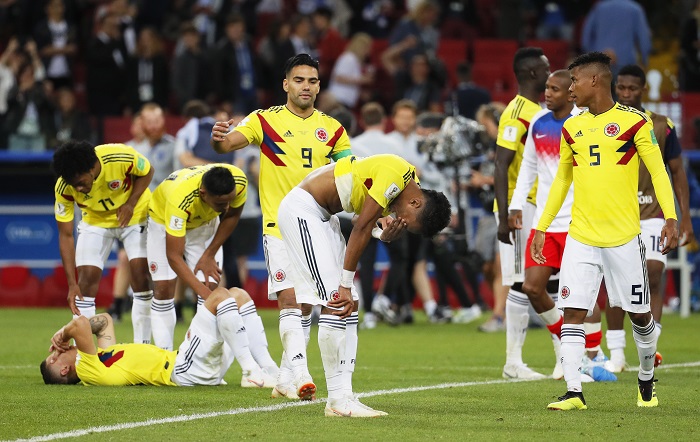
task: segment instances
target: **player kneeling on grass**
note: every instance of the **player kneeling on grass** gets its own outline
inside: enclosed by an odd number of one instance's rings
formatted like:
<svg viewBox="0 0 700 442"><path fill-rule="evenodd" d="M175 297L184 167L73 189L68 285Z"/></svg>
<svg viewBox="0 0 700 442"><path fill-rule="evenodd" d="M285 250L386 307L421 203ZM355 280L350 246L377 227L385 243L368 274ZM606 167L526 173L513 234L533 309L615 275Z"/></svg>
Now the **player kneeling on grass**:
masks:
<svg viewBox="0 0 700 442"><path fill-rule="evenodd" d="M236 288L229 289L216 288L197 311L178 351L168 351L151 344L117 344L112 318L109 314L103 313L88 319L84 316L79 316L57 331L51 339L50 355L39 365L45 384L77 384L105 386L145 385L168 386L220 385L231 361L225 355L227 346L233 348L242 324L236 309L237 303L247 303L251 299L244 290ZM262 377L249 380L263 386ZM71 339L75 340L75 345L69 345ZM95 345L92 335L98 339Z"/></svg>
<svg viewBox="0 0 700 442"><path fill-rule="evenodd" d="M415 167L396 155L376 155L364 159L354 156L346 157L313 172L283 199L278 212L278 222L294 273L293 281L298 302L323 306L319 322L318 340L328 388L328 400L325 410L326 416L354 417L376 417L387 413L368 408L353 396L352 379L357 351L357 333L346 333L346 329L358 327L358 297L353 286L353 278L360 256L373 234L384 242L398 238L406 230L432 237L448 225L451 214L450 205L444 194L419 188ZM336 214L343 211L358 215L346 247ZM393 212L396 218L388 217Z"/></svg>

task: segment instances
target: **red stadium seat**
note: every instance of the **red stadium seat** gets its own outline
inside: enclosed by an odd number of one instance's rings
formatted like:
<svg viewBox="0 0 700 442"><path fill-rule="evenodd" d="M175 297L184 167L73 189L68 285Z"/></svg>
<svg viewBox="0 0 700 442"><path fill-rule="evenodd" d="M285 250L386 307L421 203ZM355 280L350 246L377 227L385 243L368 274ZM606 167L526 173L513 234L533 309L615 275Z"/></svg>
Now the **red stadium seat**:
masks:
<svg viewBox="0 0 700 442"><path fill-rule="evenodd" d="M114 289L113 290L115 269L105 269L102 277L100 281L98 290L95 302L97 308L108 308L112 304L114 297L113 295Z"/></svg>
<svg viewBox="0 0 700 442"><path fill-rule="evenodd" d="M570 46L568 42L563 40L527 40L525 46L542 48L550 63L551 72L561 69L565 69L568 65L568 60L570 57Z"/></svg>
<svg viewBox="0 0 700 442"><path fill-rule="evenodd" d="M67 307L68 284L64 269L62 266L57 266L50 276L45 277L41 284L40 297L39 303L43 306L56 307Z"/></svg>
<svg viewBox="0 0 700 442"><path fill-rule="evenodd" d="M441 39L437 51L437 58L443 62L448 76L450 87L455 87L457 83L456 69L458 64L467 60L468 46L467 41L450 39Z"/></svg>
<svg viewBox="0 0 700 442"><path fill-rule="evenodd" d="M131 125L131 117L106 117L103 121L103 139L104 143L122 143L132 138L130 131Z"/></svg>
<svg viewBox="0 0 700 442"><path fill-rule="evenodd" d="M38 305L40 286L40 282L37 276L31 274L28 268L23 266L9 266L0 269L0 306L7 307L34 307Z"/></svg>
<svg viewBox="0 0 700 442"><path fill-rule="evenodd" d="M513 57L519 46L517 41L513 40L493 39L478 39L473 42L473 64L488 63L502 64L511 67L513 62Z"/></svg>
<svg viewBox="0 0 700 442"><path fill-rule="evenodd" d="M507 97L505 102L507 103L517 92L517 83L510 64L506 65L497 63L479 63L473 65L472 72L472 78L475 83L487 89L491 92L494 101L503 101L503 97Z"/></svg>

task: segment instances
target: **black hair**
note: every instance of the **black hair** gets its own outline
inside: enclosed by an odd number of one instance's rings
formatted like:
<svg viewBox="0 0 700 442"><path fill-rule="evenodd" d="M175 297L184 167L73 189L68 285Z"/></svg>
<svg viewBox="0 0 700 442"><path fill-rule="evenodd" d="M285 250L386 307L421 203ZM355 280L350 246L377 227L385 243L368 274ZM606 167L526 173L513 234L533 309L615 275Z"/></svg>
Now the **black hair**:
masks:
<svg viewBox="0 0 700 442"><path fill-rule="evenodd" d="M520 72L526 69L525 65L525 61L535 58L536 59L545 55L542 49L537 47L524 47L517 50L514 57L513 62L513 70L517 77Z"/></svg>
<svg viewBox="0 0 700 442"><path fill-rule="evenodd" d="M324 5L320 5L322 6L317 7L313 14L322 16L328 19L329 20L331 20L333 16L333 10L329 7Z"/></svg>
<svg viewBox="0 0 700 442"><path fill-rule="evenodd" d="M71 140L59 146L53 156L52 168L58 176L69 182L79 175L89 172L95 165L98 160L94 147L91 143L84 141Z"/></svg>
<svg viewBox="0 0 700 442"><path fill-rule="evenodd" d="M639 66L635 64L630 64L622 67L619 71L617 75L620 76L632 76L641 79L641 85L644 86L646 85L646 75L643 69Z"/></svg>
<svg viewBox="0 0 700 442"><path fill-rule="evenodd" d="M601 52L589 52L579 56L569 65L567 69L571 70L575 68L592 64L597 64L610 68L611 58L607 55Z"/></svg>
<svg viewBox="0 0 700 442"><path fill-rule="evenodd" d="M421 232L424 237L429 238L434 236L445 228L449 224L452 214L451 209L451 205L444 193L426 189L421 189L424 199L424 206L420 216Z"/></svg>
<svg viewBox="0 0 700 442"><path fill-rule="evenodd" d="M318 72L319 68L319 64L318 60L313 59L310 55L305 53L301 53L289 58L285 63L284 68L285 77L288 76L292 69L297 66L309 66L315 68Z"/></svg>
<svg viewBox="0 0 700 442"><path fill-rule="evenodd" d="M230 194L234 190L235 184L233 176L228 168L217 166L208 170L202 177L202 184L205 190L209 193L217 196Z"/></svg>
<svg viewBox="0 0 700 442"><path fill-rule="evenodd" d="M64 377L56 374L55 372L48 369L48 365L45 359L40 363L40 369L44 383L47 385L56 384L76 384L80 382L80 380L76 374L69 374L69 376Z"/></svg>

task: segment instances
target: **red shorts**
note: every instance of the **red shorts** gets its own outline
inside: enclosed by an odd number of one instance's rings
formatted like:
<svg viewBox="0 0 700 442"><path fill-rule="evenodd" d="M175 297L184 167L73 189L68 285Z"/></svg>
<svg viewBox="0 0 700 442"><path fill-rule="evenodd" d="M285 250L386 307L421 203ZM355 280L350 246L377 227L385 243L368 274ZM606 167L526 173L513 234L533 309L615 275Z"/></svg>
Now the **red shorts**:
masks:
<svg viewBox="0 0 700 442"><path fill-rule="evenodd" d="M535 229L532 229L528 238L527 243L525 257L525 269L535 266L545 266L557 269L561 269L561 262L568 232L545 232L545 241L542 253L546 260L545 264L538 264L532 259L530 251L532 242L534 237Z"/></svg>

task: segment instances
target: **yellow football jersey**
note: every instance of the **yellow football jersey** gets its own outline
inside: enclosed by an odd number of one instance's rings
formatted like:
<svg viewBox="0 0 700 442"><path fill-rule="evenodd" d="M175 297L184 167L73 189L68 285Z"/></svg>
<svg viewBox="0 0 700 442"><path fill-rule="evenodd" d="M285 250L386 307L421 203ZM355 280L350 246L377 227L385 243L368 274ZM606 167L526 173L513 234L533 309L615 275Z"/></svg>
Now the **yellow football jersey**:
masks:
<svg viewBox="0 0 700 442"><path fill-rule="evenodd" d="M202 176L213 167L223 167L230 170L234 178L236 195L229 207L234 208L240 207L246 202L248 182L244 172L236 166L220 163L212 163L178 170L174 172L159 185L153 193L149 207L149 215L153 221L164 225L168 234L178 237L184 237L187 231L201 226L221 215L200 198L199 191L202 185Z"/></svg>
<svg viewBox="0 0 700 442"><path fill-rule="evenodd" d="M508 105L500 117L498 129L497 145L515 152L515 156L508 169L508 202L510 202L515 189L522 159L530 123L535 114L543 109L539 105L520 95L517 95ZM535 204L537 189L537 180L533 186L528 195L527 201ZM494 201L494 212L498 212L497 204Z"/></svg>
<svg viewBox="0 0 700 442"><path fill-rule="evenodd" d="M614 247L627 243L640 233L640 214L637 193L641 157L651 175L657 197L666 218L676 218L673 195L670 183L653 130L653 126L647 114L617 103L609 110L596 116L587 111L566 121L562 130L559 168L537 229L545 231L557 213L572 182L575 188L571 223L569 233L573 238L585 244L600 247Z"/></svg>
<svg viewBox="0 0 700 442"><path fill-rule="evenodd" d="M74 202L82 211L82 218L86 223L97 227L110 228L120 227L117 217L117 209L127 202L132 193L133 187L133 176L144 176L149 173L151 166L148 160L132 148L122 144L108 144L95 147L95 152L101 165L101 170L88 194L77 191L62 178L58 179L55 186L55 217L58 222L71 222L74 218ZM138 201L129 225L138 224L146 220L148 213L148 205L151 193L147 188Z"/></svg>
<svg viewBox="0 0 700 442"><path fill-rule="evenodd" d="M411 180L419 183L416 173L415 167L399 156L388 154L382 154L364 158L353 156L340 159L335 166L334 173L338 193L344 210L351 213L360 214L368 195L384 208L383 217L391 213L389 207L392 202L406 187Z"/></svg>
<svg viewBox="0 0 700 442"><path fill-rule="evenodd" d="M84 385L109 386L144 385L167 386L177 386L170 378L176 361L177 352L165 350L150 344L118 344L102 349L98 348L95 356L78 351L79 359L76 363L76 373Z"/></svg>
<svg viewBox="0 0 700 442"><path fill-rule="evenodd" d="M307 118L302 118L294 114L285 106L275 106L265 110L258 110L248 115L235 129L246 137L249 143L261 146L259 186L260 202L263 215L263 233L281 238L277 222L277 211L282 199L313 170L330 163L331 156L350 149L350 141L344 128L334 119L317 110Z"/></svg>

